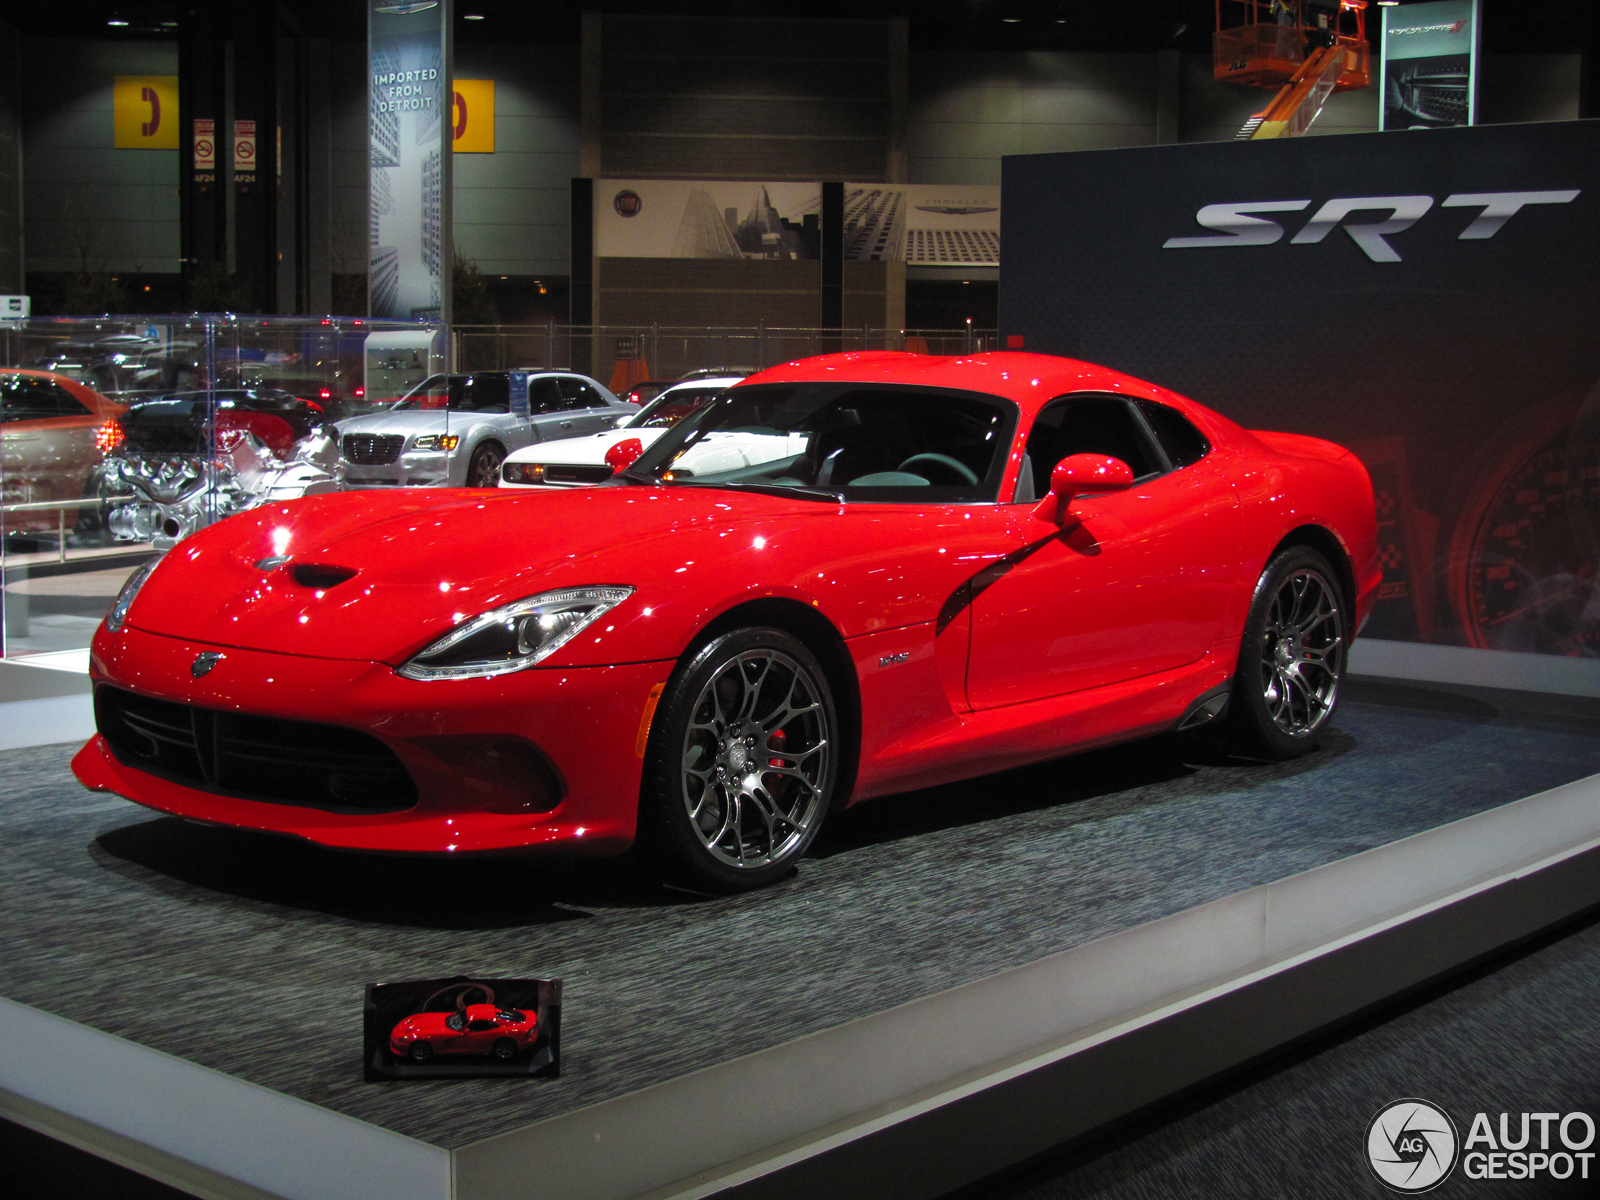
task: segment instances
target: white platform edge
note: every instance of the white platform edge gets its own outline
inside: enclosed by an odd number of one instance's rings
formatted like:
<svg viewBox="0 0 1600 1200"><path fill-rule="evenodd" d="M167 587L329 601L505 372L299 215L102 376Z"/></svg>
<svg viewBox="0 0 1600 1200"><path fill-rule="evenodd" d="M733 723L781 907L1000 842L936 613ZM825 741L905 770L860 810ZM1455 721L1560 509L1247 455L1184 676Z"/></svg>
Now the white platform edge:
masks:
<svg viewBox="0 0 1600 1200"><path fill-rule="evenodd" d="M1348 665L1351 674L1417 681L1509 689L1565 695L1600 696L1600 659L1563 657L1554 655L1360 638L1352 643Z"/></svg>
<svg viewBox="0 0 1600 1200"><path fill-rule="evenodd" d="M618 1200L647 1194L688 1198L710 1195L969 1094L1359 940L1600 845L1600 776L1594 776L953 989L456 1151L457 1197L463 1200L519 1200L554 1194L570 1200Z"/></svg>
<svg viewBox="0 0 1600 1200"><path fill-rule="evenodd" d="M447 1151L142 1045L0 997L0 1089L223 1176L244 1181L254 1189L289 1200L348 1197L352 1200L430 1200L449 1195L451 1164Z"/></svg>
<svg viewBox="0 0 1600 1200"><path fill-rule="evenodd" d="M83 742L95 733L92 696L84 693L0 703L0 750L19 749L66 742Z"/></svg>

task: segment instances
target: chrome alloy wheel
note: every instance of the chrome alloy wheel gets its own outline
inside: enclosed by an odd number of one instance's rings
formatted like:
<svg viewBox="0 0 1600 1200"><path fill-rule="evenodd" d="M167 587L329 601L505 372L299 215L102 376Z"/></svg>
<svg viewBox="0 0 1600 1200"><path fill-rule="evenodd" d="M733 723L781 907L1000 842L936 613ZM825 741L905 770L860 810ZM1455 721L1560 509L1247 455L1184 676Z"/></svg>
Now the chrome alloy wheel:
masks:
<svg viewBox="0 0 1600 1200"><path fill-rule="evenodd" d="M735 869L758 869L778 862L807 842L812 827L821 819L834 730L816 682L799 662L779 650L760 648L738 654L718 668L696 699L684 741L681 766L682 798L694 833L714 858Z"/></svg>
<svg viewBox="0 0 1600 1200"><path fill-rule="evenodd" d="M1334 707L1342 671L1344 646L1344 621L1334 585L1318 570L1302 568L1287 576L1274 595L1262 634L1260 661L1263 692L1267 713L1278 729L1293 738L1307 737L1321 726Z"/></svg>

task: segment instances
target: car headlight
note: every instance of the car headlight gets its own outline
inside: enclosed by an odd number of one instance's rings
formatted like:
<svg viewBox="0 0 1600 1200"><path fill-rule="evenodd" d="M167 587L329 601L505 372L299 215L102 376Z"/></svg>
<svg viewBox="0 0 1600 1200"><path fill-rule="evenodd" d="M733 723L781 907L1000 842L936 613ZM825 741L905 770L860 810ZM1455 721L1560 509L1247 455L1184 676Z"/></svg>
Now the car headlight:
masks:
<svg viewBox="0 0 1600 1200"><path fill-rule="evenodd" d="M158 557L148 561L131 574L122 586L105 620L106 629L113 634L119 632L125 621L129 609L134 599L150 575L162 559Z"/></svg>
<svg viewBox="0 0 1600 1200"><path fill-rule="evenodd" d="M545 465L538 463L516 463L508 462L503 465L502 476L504 481L516 484L540 484L544 483Z"/></svg>
<svg viewBox="0 0 1600 1200"><path fill-rule="evenodd" d="M439 435L424 435L417 437L413 444L413 450L435 450L452 451L458 446L460 439L459 435L441 434Z"/></svg>
<svg viewBox="0 0 1600 1200"><path fill-rule="evenodd" d="M497 608L465 622L412 657L397 671L401 676L418 681L492 676L521 670L537 664L635 591L632 586L598 586L563 589L544 593Z"/></svg>

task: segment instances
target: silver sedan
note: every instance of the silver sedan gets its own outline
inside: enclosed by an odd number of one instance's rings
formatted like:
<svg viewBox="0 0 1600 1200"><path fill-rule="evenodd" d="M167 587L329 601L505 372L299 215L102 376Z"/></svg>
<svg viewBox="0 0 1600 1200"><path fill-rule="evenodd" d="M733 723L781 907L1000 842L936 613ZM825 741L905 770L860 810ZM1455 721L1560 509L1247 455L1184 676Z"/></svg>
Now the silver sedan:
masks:
<svg viewBox="0 0 1600 1200"><path fill-rule="evenodd" d="M602 431L639 412L592 378L567 372L485 371L431 376L389 408L341 422L339 475L343 488L468 486L493 488L498 483L500 466L508 453L533 444Z"/></svg>

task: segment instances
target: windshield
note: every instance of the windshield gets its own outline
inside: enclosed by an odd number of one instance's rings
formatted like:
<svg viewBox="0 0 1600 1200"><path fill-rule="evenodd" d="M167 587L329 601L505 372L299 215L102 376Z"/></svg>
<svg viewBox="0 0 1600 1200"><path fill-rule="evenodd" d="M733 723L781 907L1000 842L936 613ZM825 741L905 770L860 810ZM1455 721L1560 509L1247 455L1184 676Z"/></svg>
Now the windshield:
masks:
<svg viewBox="0 0 1600 1200"><path fill-rule="evenodd" d="M628 428L664 428L672 426L684 417L723 392L722 386L686 387L672 387L660 394L621 427Z"/></svg>
<svg viewBox="0 0 1600 1200"><path fill-rule="evenodd" d="M810 383L739 386L685 418L654 443L622 477L631 481L773 490L852 501L967 502L995 500L1017 414L1016 406L999 398L945 389L852 384Z"/></svg>
<svg viewBox="0 0 1600 1200"><path fill-rule="evenodd" d="M484 373L471 375L436 375L426 379L393 406L393 411L414 410L440 410L505 414L510 412L509 378L503 373Z"/></svg>

